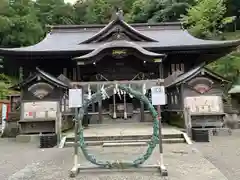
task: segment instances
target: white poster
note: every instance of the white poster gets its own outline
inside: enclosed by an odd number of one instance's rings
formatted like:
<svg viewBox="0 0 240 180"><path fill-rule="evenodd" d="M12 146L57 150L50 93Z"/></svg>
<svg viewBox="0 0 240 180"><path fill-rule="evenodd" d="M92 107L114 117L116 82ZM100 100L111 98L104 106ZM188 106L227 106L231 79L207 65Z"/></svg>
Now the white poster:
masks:
<svg viewBox="0 0 240 180"><path fill-rule="evenodd" d="M82 107L82 100L83 96L82 93L82 89L69 89L69 108L75 108Z"/></svg>
<svg viewBox="0 0 240 180"><path fill-rule="evenodd" d="M56 118L57 110L57 104L59 103L52 101L39 101L37 102L29 102L23 103L24 115L24 119L42 118L50 118L54 119Z"/></svg>
<svg viewBox="0 0 240 180"><path fill-rule="evenodd" d="M2 104L2 116L1 121L2 119L2 125L1 130L3 133L6 125L7 109L7 105L6 104Z"/></svg>
<svg viewBox="0 0 240 180"><path fill-rule="evenodd" d="M164 105L166 104L166 100L165 87L163 86L154 86L156 87L152 87L151 90L152 105Z"/></svg>
<svg viewBox="0 0 240 180"><path fill-rule="evenodd" d="M191 113L223 113L223 105L222 98L219 96L198 96L194 97L186 97L184 101L184 106L189 108Z"/></svg>

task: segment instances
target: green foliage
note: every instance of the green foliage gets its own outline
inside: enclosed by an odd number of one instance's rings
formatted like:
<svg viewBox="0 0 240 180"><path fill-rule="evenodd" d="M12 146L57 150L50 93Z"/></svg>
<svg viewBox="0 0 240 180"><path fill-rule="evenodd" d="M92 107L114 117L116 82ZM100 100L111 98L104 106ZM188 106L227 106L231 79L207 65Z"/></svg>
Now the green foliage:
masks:
<svg viewBox="0 0 240 180"><path fill-rule="evenodd" d="M214 62L208 65L210 69L214 71L219 74L221 74L225 77L232 81L233 83L237 81L240 74L240 58L239 54L235 53L233 53L228 55L224 57L223 57L217 61Z"/></svg>
<svg viewBox="0 0 240 180"><path fill-rule="evenodd" d="M129 14L128 15L128 20L132 22L160 22L178 21L179 19L181 14L185 14L187 10L194 2L195 1L187 0L136 0L133 4L132 8Z"/></svg>
<svg viewBox="0 0 240 180"><path fill-rule="evenodd" d="M0 74L0 99L6 99L8 95L15 93L15 91L9 89L9 87L13 86L17 81L14 79L13 79L10 77L3 74Z"/></svg>
<svg viewBox="0 0 240 180"><path fill-rule="evenodd" d="M182 15L182 20L192 34L195 36L203 38L209 38L214 37L220 34L222 29L223 29L224 25L233 21L233 17L227 17L223 16L225 15L227 11L226 7L225 2L224 0L199 0L196 5L187 10L187 15Z"/></svg>

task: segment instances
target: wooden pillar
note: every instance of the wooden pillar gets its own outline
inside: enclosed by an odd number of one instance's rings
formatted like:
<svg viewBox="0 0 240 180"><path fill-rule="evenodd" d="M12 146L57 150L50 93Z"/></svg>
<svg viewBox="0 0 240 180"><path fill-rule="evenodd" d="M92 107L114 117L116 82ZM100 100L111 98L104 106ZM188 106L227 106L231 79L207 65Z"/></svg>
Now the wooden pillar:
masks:
<svg viewBox="0 0 240 180"><path fill-rule="evenodd" d="M66 77L68 77L67 72L67 68L63 68L63 75Z"/></svg>
<svg viewBox="0 0 240 180"><path fill-rule="evenodd" d="M77 65L77 81L81 81L81 78L80 67L81 66Z"/></svg>
<svg viewBox="0 0 240 180"><path fill-rule="evenodd" d="M77 81L77 77L76 68L73 68L73 81Z"/></svg>
<svg viewBox="0 0 240 180"><path fill-rule="evenodd" d="M23 68L22 65L19 69L19 80L20 82L23 81L23 77L24 71L23 73Z"/></svg>
<svg viewBox="0 0 240 180"><path fill-rule="evenodd" d="M98 123L102 123L102 99L99 99L98 104L98 109L99 113L98 111L99 120ZM99 92L101 88L99 84L98 86L98 90Z"/></svg>

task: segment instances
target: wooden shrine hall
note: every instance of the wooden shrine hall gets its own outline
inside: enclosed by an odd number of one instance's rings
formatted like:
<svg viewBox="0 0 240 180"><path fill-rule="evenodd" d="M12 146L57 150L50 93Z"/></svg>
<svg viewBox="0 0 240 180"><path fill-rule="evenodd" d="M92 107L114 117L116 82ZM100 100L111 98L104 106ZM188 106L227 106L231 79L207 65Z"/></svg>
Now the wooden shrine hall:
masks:
<svg viewBox="0 0 240 180"><path fill-rule="evenodd" d="M150 24L146 23L138 24L129 24L123 20L122 15L117 13L108 25L65 25L51 26L51 30L42 41L32 46L16 48L0 48L0 56L4 57L4 69L5 73L13 76L19 75L19 71L23 72L24 79L28 77L31 73L35 72L37 67L55 77L61 75L70 80L72 85L76 84L82 87L86 98L88 98L95 92L103 86L106 86L115 82L128 85L142 92L148 96L150 95L149 90L158 83L163 83L163 81L177 71L185 73L196 67L205 65L233 51L236 47L240 45L240 40L223 41L207 40L198 39L189 34L182 26L180 22L172 23L160 23ZM90 120L93 123L99 123L103 122L102 115L106 115L106 117L127 119L135 114L141 114L141 121L147 121L149 116L141 103L135 99L121 92L117 96L113 91L113 95L110 99L104 100L100 103L92 104L87 111L91 114L102 114Z"/></svg>

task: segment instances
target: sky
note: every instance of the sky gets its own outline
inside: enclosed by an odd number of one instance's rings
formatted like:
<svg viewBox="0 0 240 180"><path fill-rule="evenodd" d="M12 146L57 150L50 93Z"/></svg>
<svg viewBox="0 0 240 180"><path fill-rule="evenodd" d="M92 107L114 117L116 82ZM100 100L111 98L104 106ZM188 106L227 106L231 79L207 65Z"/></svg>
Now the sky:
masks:
<svg viewBox="0 0 240 180"><path fill-rule="evenodd" d="M65 0L66 3L72 3L72 4L76 2L78 0Z"/></svg>

